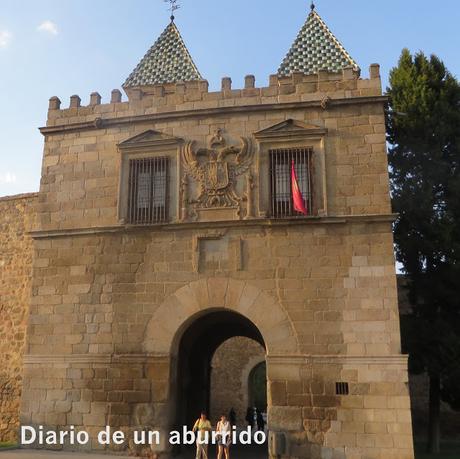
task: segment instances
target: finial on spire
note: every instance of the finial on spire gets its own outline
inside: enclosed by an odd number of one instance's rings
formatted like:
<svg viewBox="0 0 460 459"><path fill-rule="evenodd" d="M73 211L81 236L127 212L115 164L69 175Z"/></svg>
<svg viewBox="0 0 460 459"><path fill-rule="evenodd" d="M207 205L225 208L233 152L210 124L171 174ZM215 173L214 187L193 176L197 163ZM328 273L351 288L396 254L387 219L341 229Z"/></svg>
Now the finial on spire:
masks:
<svg viewBox="0 0 460 459"><path fill-rule="evenodd" d="M310 7L312 12L314 11L316 6L315 5L314 0L313 2L312 0L311 5Z"/></svg>
<svg viewBox="0 0 460 459"><path fill-rule="evenodd" d="M170 20L171 18L171 22L173 22L175 18L174 13L174 12L180 8L180 6L178 3L179 0L164 0L165 3L169 3L170 4L170 8L167 9L171 12Z"/></svg>

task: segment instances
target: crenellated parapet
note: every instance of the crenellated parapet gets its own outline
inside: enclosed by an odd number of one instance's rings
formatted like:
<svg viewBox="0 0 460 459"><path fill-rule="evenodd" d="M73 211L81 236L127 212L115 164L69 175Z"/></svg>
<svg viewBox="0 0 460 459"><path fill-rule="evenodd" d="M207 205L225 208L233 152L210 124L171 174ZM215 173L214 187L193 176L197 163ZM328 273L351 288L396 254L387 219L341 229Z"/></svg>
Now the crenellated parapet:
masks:
<svg viewBox="0 0 460 459"><path fill-rule="evenodd" d="M101 118L108 119L129 116L137 116L181 111L257 105L317 101L325 105L330 101L382 95L379 64L371 64L368 79L361 78L358 71L351 66L337 72L320 71L316 74L306 75L300 72L295 72L288 76L271 75L267 87L257 87L254 75L247 75L244 79L244 88L234 89L232 79L228 77L222 78L220 91L209 91L209 86L206 80L151 85L125 88L128 100L123 101L121 90L115 89L111 92L109 103L103 103L103 99L99 93L93 92L90 96L88 105L82 105L81 98L77 95L71 96L68 108L61 108L60 98L52 97L49 102L48 121L47 126L56 126L82 122L91 122Z"/></svg>

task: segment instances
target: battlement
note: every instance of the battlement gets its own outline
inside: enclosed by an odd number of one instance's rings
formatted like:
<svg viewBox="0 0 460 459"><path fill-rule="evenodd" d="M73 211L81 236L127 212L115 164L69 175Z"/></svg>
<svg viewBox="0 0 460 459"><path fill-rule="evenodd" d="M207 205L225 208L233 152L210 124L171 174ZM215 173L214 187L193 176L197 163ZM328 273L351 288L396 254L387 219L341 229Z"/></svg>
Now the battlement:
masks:
<svg viewBox="0 0 460 459"><path fill-rule="evenodd" d="M180 111L293 102L324 101L326 105L328 100L378 96L382 95L379 64L371 64L369 71L369 79L362 79L354 67L349 67L338 73L322 71L309 76L296 71L290 76L270 75L268 87L256 87L255 76L247 75L244 79L244 89L233 89L231 77L222 77L221 91L209 92L209 86L206 80L124 88L129 99L123 102L121 90L114 89L111 94L110 103L103 104L101 95L94 91L90 96L88 105L83 106L81 99L78 95L71 96L68 108L61 109L61 100L57 97L50 98L47 126L56 126L81 122L96 121L102 115L106 118L116 118L122 116L131 116Z"/></svg>

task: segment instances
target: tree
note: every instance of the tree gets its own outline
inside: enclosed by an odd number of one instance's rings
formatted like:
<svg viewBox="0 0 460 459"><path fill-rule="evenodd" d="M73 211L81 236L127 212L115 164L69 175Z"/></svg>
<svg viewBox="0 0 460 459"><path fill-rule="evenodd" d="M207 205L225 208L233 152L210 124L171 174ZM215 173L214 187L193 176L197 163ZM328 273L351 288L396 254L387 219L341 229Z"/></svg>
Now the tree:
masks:
<svg viewBox="0 0 460 459"><path fill-rule="evenodd" d="M387 139L390 145L389 158L393 208L399 215L394 228L397 260L401 263L408 282L408 293L413 312L402 320L403 345L409 353L409 370L416 373L427 372L430 383L429 422L429 451L439 453L440 431L440 400L446 401L453 409L460 409L460 292L460 85L436 56L427 57L421 52L414 56L405 48L397 65L390 73L389 104L387 115Z"/></svg>

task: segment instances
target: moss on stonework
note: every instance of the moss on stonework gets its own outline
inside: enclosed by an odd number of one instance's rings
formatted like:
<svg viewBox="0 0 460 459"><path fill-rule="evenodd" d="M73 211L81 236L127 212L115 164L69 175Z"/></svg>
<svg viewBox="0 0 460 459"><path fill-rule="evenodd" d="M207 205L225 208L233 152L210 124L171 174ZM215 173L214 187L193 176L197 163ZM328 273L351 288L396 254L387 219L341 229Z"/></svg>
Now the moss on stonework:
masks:
<svg viewBox="0 0 460 459"><path fill-rule="evenodd" d="M15 442L9 441L5 442L0 442L0 448L9 448L18 446L19 445Z"/></svg>

